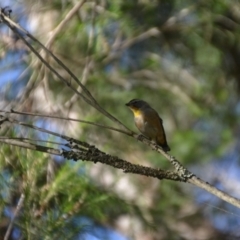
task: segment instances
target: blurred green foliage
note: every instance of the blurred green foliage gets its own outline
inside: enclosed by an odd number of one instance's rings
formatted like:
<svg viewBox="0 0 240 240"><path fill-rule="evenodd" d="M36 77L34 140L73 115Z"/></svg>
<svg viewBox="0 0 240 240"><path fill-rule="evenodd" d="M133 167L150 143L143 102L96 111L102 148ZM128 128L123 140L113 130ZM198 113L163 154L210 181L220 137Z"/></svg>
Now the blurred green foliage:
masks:
<svg viewBox="0 0 240 240"><path fill-rule="evenodd" d="M134 98L144 99L158 111L163 121L171 151L185 166L190 166L211 160L224 155L236 143L239 130L239 98L240 84L239 17L240 3L236 1L213 0L187 1L116 0L118 1L86 1L55 37L51 49L85 85L100 104L104 108L134 131L138 131L134 125L132 114L124 104ZM126 174L107 167L84 162L68 162L61 164L50 182L47 181L49 164L55 160L44 154L3 145L1 149L0 164L1 207L0 219L9 219L5 211L15 207L20 195L24 192L25 198L21 213L15 221L15 227L20 229L22 238L57 239L71 239L84 229L84 224L78 224L77 217L88 217L98 225L107 226L120 230L133 239L139 239L144 231L144 239L194 239L197 229L207 233L198 239L225 239L226 235L222 235L208 224L212 231L207 231L208 220L187 191L184 184L167 181L157 181L141 176ZM4 99L11 89L1 97L7 107L10 101L15 103L14 107L34 112L39 111L68 116L116 127L116 125L80 99L69 102L74 96L73 91L41 66L29 52L24 52L24 62L29 64L33 84L24 101L19 101L19 95L14 99ZM133 139L116 132L81 123L77 124L66 122L58 125L63 133L95 145L102 150L134 163L167 169L172 168L161 156ZM37 21L39 25L32 30L41 42L47 42L51 31L61 22L73 7L76 1L38 1L24 0L28 22ZM48 63L74 85L73 80L49 58ZM120 219L127 216L129 225L140 226L125 229L121 228ZM1 129L1 136L22 135L18 128L12 134L5 129ZM12 49L0 41L2 55ZM189 236L186 237L179 226L187 226ZM4 233L10 220L2 221L2 229ZM37 89L45 89L39 94L42 98L37 98ZM30 132L28 136L39 136ZM50 25L44 24L44 17Z"/></svg>

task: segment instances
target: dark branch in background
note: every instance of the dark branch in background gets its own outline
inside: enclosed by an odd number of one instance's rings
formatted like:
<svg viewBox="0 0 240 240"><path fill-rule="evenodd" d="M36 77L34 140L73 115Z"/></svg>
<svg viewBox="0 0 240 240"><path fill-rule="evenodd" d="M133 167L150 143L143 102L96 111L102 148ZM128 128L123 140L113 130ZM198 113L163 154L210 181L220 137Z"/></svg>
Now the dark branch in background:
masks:
<svg viewBox="0 0 240 240"><path fill-rule="evenodd" d="M240 200L230 196L198 178L184 167L177 159L165 152L158 146L144 137L140 139L139 135L129 130L126 126L100 106L88 90L68 68L50 51L41 43L24 29L14 22L8 17L9 13L1 9L0 14L0 21L6 24L30 49L48 69L49 69L79 96L87 103L96 109L101 113L126 130L124 131L118 129L107 127L109 129L120 132L139 140L164 156L175 168L176 172L160 170L150 168L133 164L102 152L96 148L84 142L79 141L57 133L25 123L16 120L2 115L2 120L0 121L0 125L6 122L17 124L56 136L66 140L68 142L65 146L71 149L69 150L61 149L55 149L30 143L18 141L19 140L8 138L10 139L2 138L0 141L6 143L40 151L53 154L61 155L68 159L78 160L79 159L95 162L100 162L121 169L125 172L140 174L153 177L160 179L171 179L171 180L188 182L193 184L208 191L222 199L240 208ZM65 69L81 88L83 94L77 90L52 67L48 63L28 41L26 40L24 35L26 35L41 46L63 69ZM85 123L93 124L86 121ZM95 125L101 127L100 125L94 124Z"/></svg>

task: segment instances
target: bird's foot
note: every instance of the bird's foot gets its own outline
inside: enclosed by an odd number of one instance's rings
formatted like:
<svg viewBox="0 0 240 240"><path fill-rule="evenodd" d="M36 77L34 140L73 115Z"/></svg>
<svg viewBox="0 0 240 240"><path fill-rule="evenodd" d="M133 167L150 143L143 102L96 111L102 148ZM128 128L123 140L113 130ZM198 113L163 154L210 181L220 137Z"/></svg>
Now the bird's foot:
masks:
<svg viewBox="0 0 240 240"><path fill-rule="evenodd" d="M138 140L141 141L145 139L146 139L150 140L148 138L141 134L140 133L137 137Z"/></svg>

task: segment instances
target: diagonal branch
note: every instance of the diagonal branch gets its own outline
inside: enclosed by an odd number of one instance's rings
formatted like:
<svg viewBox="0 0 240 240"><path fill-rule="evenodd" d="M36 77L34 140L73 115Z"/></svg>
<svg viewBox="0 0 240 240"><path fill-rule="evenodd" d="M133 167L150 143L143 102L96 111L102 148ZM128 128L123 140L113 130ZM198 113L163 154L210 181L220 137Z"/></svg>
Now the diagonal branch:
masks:
<svg viewBox="0 0 240 240"><path fill-rule="evenodd" d="M125 126L125 125L112 115L100 106L99 104L89 91L79 80L70 70L70 69L65 66L54 54L32 35L26 30L13 21L7 16L4 13L4 11L0 11L0 17L1 21L7 25L28 47L40 60L45 66L49 69L62 81L69 87L86 102L111 120L115 122L122 127L130 132L132 131ZM42 49L48 53L77 83L82 89L84 93L82 93L77 90L72 86L70 82L69 82L65 79L51 66L48 63L38 52L25 38L22 34L23 33L39 45L40 45Z"/></svg>

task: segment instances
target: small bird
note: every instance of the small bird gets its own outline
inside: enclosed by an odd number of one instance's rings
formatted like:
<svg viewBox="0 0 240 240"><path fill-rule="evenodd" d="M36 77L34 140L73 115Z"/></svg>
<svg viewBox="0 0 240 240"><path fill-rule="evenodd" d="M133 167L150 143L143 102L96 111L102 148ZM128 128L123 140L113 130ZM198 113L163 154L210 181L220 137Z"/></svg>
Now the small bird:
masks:
<svg viewBox="0 0 240 240"><path fill-rule="evenodd" d="M170 149L167 143L165 132L163 126L163 122L156 111L146 102L142 100L138 99L134 99L129 102L125 105L130 108L134 115L134 119L136 127L138 128L141 133L152 140L153 140L157 143L156 144L162 147L165 152L170 151Z"/></svg>

